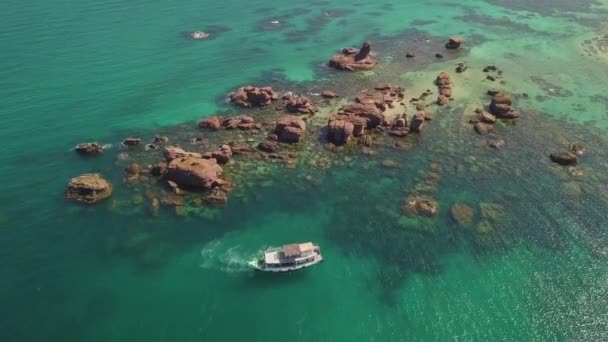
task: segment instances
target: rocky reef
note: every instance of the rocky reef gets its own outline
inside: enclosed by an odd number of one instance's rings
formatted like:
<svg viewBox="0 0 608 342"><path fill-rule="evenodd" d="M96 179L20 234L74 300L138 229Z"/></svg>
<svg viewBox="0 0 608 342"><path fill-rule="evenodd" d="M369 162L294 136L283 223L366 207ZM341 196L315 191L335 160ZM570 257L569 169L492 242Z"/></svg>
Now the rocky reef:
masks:
<svg viewBox="0 0 608 342"><path fill-rule="evenodd" d="M113 189L110 183L99 174L92 173L90 174L84 174L71 179L67 186L65 197L68 199L74 200L89 204L95 203L105 199L111 196Z"/></svg>
<svg viewBox="0 0 608 342"><path fill-rule="evenodd" d="M341 53L334 55L329 62L329 66L341 70L348 71L367 70L371 69L376 65L376 61L372 58L371 53L372 50L370 42L364 42L362 46L358 51L356 48L346 48L342 49Z"/></svg>

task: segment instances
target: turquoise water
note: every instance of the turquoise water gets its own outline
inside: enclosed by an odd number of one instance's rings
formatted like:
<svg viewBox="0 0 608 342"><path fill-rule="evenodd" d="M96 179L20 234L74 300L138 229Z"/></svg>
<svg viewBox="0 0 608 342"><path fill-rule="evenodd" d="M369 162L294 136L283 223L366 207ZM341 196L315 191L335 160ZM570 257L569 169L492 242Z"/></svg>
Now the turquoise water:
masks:
<svg viewBox="0 0 608 342"><path fill-rule="evenodd" d="M0 58L0 133L5 142L0 159L0 300L0 337L2 341L196 341L263 340L485 341L603 340L608 332L608 270L606 266L608 190L605 176L608 115L605 90L608 57L601 42L607 10L604 1L409 1L313 1L307 4L268 1L178 2L121 1L83 2L39 1L5 1L0 7L0 42L4 48ZM123 183L120 140L137 135L148 141L159 131L182 143L199 134L195 126L200 117L238 111L224 103L227 92L247 83L316 91L329 87L350 95L379 81L390 81L406 87L409 98L430 87L435 76L463 59L471 67L464 75L453 74L456 100L446 109L434 109L434 119L409 151L381 148L377 156L362 155L357 149L331 153L316 145L307 149L294 170L275 165L250 165L225 207L187 207L183 216L166 207L156 217L132 200L147 189ZM497 87L518 94L515 105L525 113L516 125L502 125L496 130L507 146L500 151L488 150L467 124L467 113L486 103L485 90ZM242 264L264 247L308 239L321 244L326 261L313 269L282 275L255 274ZM64 201L63 192L68 179L84 172L102 172L116 187L111 200L88 208ZM381 63L374 71L353 75L336 74L322 65L340 47L358 44L370 38ZM433 193L441 207L435 219L408 219L398 210L409 193L424 181L432 162L441 164L441 177ZM581 166L586 175L579 180L550 164L547 154L578 140L588 147ZM112 145L102 157L82 159L70 150L76 143L95 140ZM449 219L449 207L462 201L475 209L473 226L459 228ZM499 204L502 213L489 234L478 233L482 203ZM431 57L445 39L457 34L467 38L464 49L439 61ZM492 63L503 69L505 85L488 82L479 70ZM186 31L209 30L212 40L187 40ZM397 162L399 168L389 170L380 164L386 158ZM408 49L418 52L414 62L403 58ZM330 160L331 168L318 167L317 159ZM312 128L326 119L313 119Z"/></svg>

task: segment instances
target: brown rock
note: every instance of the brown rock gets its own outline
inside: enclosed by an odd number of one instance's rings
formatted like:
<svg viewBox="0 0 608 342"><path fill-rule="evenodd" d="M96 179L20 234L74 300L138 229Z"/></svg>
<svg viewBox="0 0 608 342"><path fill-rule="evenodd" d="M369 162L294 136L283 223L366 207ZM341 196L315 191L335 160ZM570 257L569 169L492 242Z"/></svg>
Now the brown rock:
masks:
<svg viewBox="0 0 608 342"><path fill-rule="evenodd" d="M479 134L481 135L485 135L493 131L494 130L494 126L493 125L481 122L479 122L474 125L474 127L475 131Z"/></svg>
<svg viewBox="0 0 608 342"><path fill-rule="evenodd" d="M255 87L248 85L249 86L242 87L236 90L230 97L230 101L239 106L244 107L253 107L268 106L274 101L278 99L278 94L274 92L271 87Z"/></svg>
<svg viewBox="0 0 608 342"><path fill-rule="evenodd" d="M101 144L97 143L81 143L75 147L75 151L80 154L83 155L95 155L103 153L103 148Z"/></svg>
<svg viewBox="0 0 608 342"><path fill-rule="evenodd" d="M445 45L446 49L458 49L464 41L465 40L461 37L451 37Z"/></svg>
<svg viewBox="0 0 608 342"><path fill-rule="evenodd" d="M212 158L216 159L219 164L226 164L231 158L233 154L231 147L228 145L222 145L218 150L211 153L211 158Z"/></svg>
<svg viewBox="0 0 608 342"><path fill-rule="evenodd" d="M479 115L479 121L490 124L495 124L496 122L496 117L493 115L485 111L482 111Z"/></svg>
<svg viewBox="0 0 608 342"><path fill-rule="evenodd" d="M142 170L141 166L139 164L135 163L133 163L126 168L125 171L129 176L136 176L140 174Z"/></svg>
<svg viewBox="0 0 608 342"><path fill-rule="evenodd" d="M306 123L302 119L292 115L283 115L277 120L274 131L274 134L276 134L279 142L290 143L299 143L304 135L306 128Z"/></svg>
<svg viewBox="0 0 608 342"><path fill-rule="evenodd" d="M95 203L111 196L113 190L111 184L100 175L98 174L84 174L74 178L72 178L68 184L67 189L65 194L66 198L90 204Z"/></svg>
<svg viewBox="0 0 608 342"><path fill-rule="evenodd" d="M289 95L291 96L284 97L284 101L283 105L286 110L291 113L308 114L313 114L318 112L318 108L306 97L294 95Z"/></svg>
<svg viewBox="0 0 608 342"><path fill-rule="evenodd" d="M321 96L328 99L338 98L339 97L335 92L328 90L326 90L322 92Z"/></svg>
<svg viewBox="0 0 608 342"><path fill-rule="evenodd" d="M414 132L421 132L422 129L424 124L425 118L425 113L420 111L413 116L410 126L410 130Z"/></svg>
<svg viewBox="0 0 608 342"><path fill-rule="evenodd" d="M202 158L202 157L201 153L187 152L180 148L173 146L168 146L164 148L163 152L163 156L167 162L170 162L175 159L180 158L190 157L195 158Z"/></svg>
<svg viewBox="0 0 608 342"><path fill-rule="evenodd" d="M353 50L351 48L342 50L342 53L334 55L329 62L329 66L341 70L349 71L364 70L368 70L372 68L376 65L376 61L370 56L371 50L371 46L369 42L365 42L357 53L352 53L357 49Z"/></svg>
<svg viewBox="0 0 608 342"><path fill-rule="evenodd" d="M169 163L166 177L181 187L209 190L224 183L224 181L219 178L223 171L215 159L205 159L190 157L176 158Z"/></svg>
<svg viewBox="0 0 608 342"><path fill-rule="evenodd" d="M490 112L497 117L501 118L510 119L516 118L520 116L519 112L514 109L513 110L511 98L506 94L502 92L497 92L493 97L490 106Z"/></svg>
<svg viewBox="0 0 608 342"><path fill-rule="evenodd" d="M258 148L260 150L265 152L272 153L276 152L278 149L278 145L276 141L269 140L265 140L265 141L259 143Z"/></svg>
<svg viewBox="0 0 608 342"><path fill-rule="evenodd" d="M343 120L338 118L334 118L329 120L328 127L328 140L333 143L339 145L346 144L354 135L354 127L353 123L347 120Z"/></svg>
<svg viewBox="0 0 608 342"><path fill-rule="evenodd" d="M222 118L221 118L217 116L213 116L213 117L206 118L199 122L199 127L208 129L217 130L221 128L222 126Z"/></svg>
<svg viewBox="0 0 608 342"><path fill-rule="evenodd" d="M566 151L562 152L554 153L550 154L550 159L554 162L561 165L574 165L578 163L578 158L576 154L569 151Z"/></svg>
<svg viewBox="0 0 608 342"><path fill-rule="evenodd" d="M154 176L160 176L164 175L167 170L167 163L163 161L160 162L152 167L150 173Z"/></svg>
<svg viewBox="0 0 608 342"><path fill-rule="evenodd" d="M404 212L411 214L423 216L436 216L439 208L438 203L434 200L428 197L417 195L410 195L406 200L406 202L402 208Z"/></svg>
<svg viewBox="0 0 608 342"><path fill-rule="evenodd" d="M122 144L126 146L136 146L140 144L141 143L141 139L137 138L126 138L123 142Z"/></svg>

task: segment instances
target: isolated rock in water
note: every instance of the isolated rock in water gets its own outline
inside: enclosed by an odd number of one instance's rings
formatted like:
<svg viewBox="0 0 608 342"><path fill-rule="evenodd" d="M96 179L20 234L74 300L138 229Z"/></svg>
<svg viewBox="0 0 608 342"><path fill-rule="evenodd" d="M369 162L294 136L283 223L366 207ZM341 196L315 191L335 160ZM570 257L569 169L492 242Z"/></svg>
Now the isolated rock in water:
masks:
<svg viewBox="0 0 608 342"><path fill-rule="evenodd" d="M224 183L220 178L223 171L215 159L205 159L190 157L183 158L178 158L173 160L169 163L166 178L174 182L181 187L209 190Z"/></svg>
<svg viewBox="0 0 608 342"><path fill-rule="evenodd" d="M474 212L472 208L465 204L459 203L455 203L450 209L450 215L453 220L460 225L464 225L471 224L473 220Z"/></svg>
<svg viewBox="0 0 608 342"><path fill-rule="evenodd" d="M494 130L494 126L493 125L481 122L477 122L479 123L474 124L474 128L477 133L481 135L485 135L493 131Z"/></svg>
<svg viewBox="0 0 608 342"><path fill-rule="evenodd" d="M493 97L490 106L490 112L497 117L501 118L510 119L518 118L520 116L519 112L512 108L512 102L510 96L502 92L497 92Z"/></svg>
<svg viewBox="0 0 608 342"><path fill-rule="evenodd" d="M306 97L302 96L292 95L288 95L284 97L284 101L283 105L286 110L291 113L308 114L313 114L318 112L318 109L311 100Z"/></svg>
<svg viewBox="0 0 608 342"><path fill-rule="evenodd" d="M564 151L566 152L562 152L554 153L550 154L550 159L554 162L561 165L574 165L578 163L578 158L576 154L568 151Z"/></svg>
<svg viewBox="0 0 608 342"><path fill-rule="evenodd" d="M354 136L354 125L352 122L335 117L330 119L328 125L328 140L336 145L340 145L348 143L350 139Z"/></svg>
<svg viewBox="0 0 608 342"><path fill-rule="evenodd" d="M376 61L370 56L371 50L371 45L369 42L365 42L357 53L353 53L357 49L350 48L342 50L342 53L334 55L329 62L329 66L341 70L349 71L366 70L372 69L376 65Z"/></svg>
<svg viewBox="0 0 608 342"><path fill-rule="evenodd" d="M84 174L74 178L72 178L68 184L65 196L69 199L91 204L102 200L110 196L113 190L111 184L100 175L98 174Z"/></svg>
<svg viewBox="0 0 608 342"><path fill-rule="evenodd" d="M101 144L97 143L81 143L75 147L75 151L80 154L85 155L95 155L103 153L103 147Z"/></svg>
<svg viewBox="0 0 608 342"><path fill-rule="evenodd" d="M328 99L338 98L339 97L335 92L328 90L322 92L321 96Z"/></svg>
<svg viewBox="0 0 608 342"><path fill-rule="evenodd" d="M208 129L217 130L221 128L222 126L222 118L217 116L213 116L213 117L206 118L199 122L199 127Z"/></svg>
<svg viewBox="0 0 608 342"><path fill-rule="evenodd" d="M128 138L124 140L122 144L126 146L136 146L140 144L141 143L141 139L137 138Z"/></svg>
<svg viewBox="0 0 608 342"><path fill-rule="evenodd" d="M191 35L192 39L199 40L205 39L209 37L209 34L205 32L201 31L194 31L196 32L192 32Z"/></svg>
<svg viewBox="0 0 608 342"><path fill-rule="evenodd" d="M435 84L437 85L439 94L437 101L437 104L441 106L447 104L449 99L452 95L452 85L450 76L446 72L442 72L436 77Z"/></svg>
<svg viewBox="0 0 608 342"><path fill-rule="evenodd" d="M411 214L423 216L429 216L429 217L437 215L439 207L436 201L428 197L416 195L410 195L406 200L406 202L402 208L404 212Z"/></svg>
<svg viewBox="0 0 608 342"><path fill-rule="evenodd" d="M422 129L424 124L425 118L425 113L421 111L418 111L413 117L410 126L410 130L414 132L421 132Z"/></svg>
<svg viewBox="0 0 608 342"><path fill-rule="evenodd" d="M302 119L297 117L293 115L283 115L277 120L274 131L278 138L278 141L286 143L299 143L304 135L306 128L306 123Z"/></svg>
<svg viewBox="0 0 608 342"><path fill-rule="evenodd" d="M458 49L464 41L465 40L461 37L451 37L445 45L446 49Z"/></svg>
<svg viewBox="0 0 608 342"><path fill-rule="evenodd" d="M230 101L235 104L242 107L254 107L267 106L278 99L278 94L270 87L256 87L249 85L248 86L242 87L236 90L230 97Z"/></svg>
<svg viewBox="0 0 608 342"><path fill-rule="evenodd" d="M172 146L168 146L164 148L163 152L163 156L167 162L170 162L175 159L180 158L190 157L197 158L202 158L202 157L201 153L187 152L180 148Z"/></svg>
<svg viewBox="0 0 608 342"><path fill-rule="evenodd" d="M459 73L461 73L467 70L469 68L463 63L458 63L456 68L456 72Z"/></svg>

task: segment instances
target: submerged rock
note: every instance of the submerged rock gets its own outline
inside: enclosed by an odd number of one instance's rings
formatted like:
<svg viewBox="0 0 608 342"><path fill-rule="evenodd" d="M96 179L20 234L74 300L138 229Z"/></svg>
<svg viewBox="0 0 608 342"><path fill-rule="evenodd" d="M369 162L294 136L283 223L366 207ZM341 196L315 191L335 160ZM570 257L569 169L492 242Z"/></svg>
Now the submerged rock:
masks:
<svg viewBox="0 0 608 342"><path fill-rule="evenodd" d="M133 147L131 146L136 146L140 144L142 140L139 138L133 138L129 137L131 138L126 138L122 143L123 145Z"/></svg>
<svg viewBox="0 0 608 342"><path fill-rule="evenodd" d="M75 151L80 154L83 155L97 155L103 153L103 147L101 144L97 143L81 143L75 147Z"/></svg>
<svg viewBox="0 0 608 342"><path fill-rule="evenodd" d="M494 126L490 124L481 122L478 122L474 124L474 128L477 133L481 135L486 135L494 130Z"/></svg>
<svg viewBox="0 0 608 342"><path fill-rule="evenodd" d="M438 212L439 207L437 202L429 197L418 195L410 195L406 200L406 202L402 208L403 211L407 213L412 214L423 216L436 216Z"/></svg>
<svg viewBox="0 0 608 342"><path fill-rule="evenodd" d="M278 99L278 94L270 87L256 87L249 85L240 88L230 95L230 101L236 105L243 107L256 107L267 106Z"/></svg>
<svg viewBox="0 0 608 342"><path fill-rule="evenodd" d="M90 204L95 203L111 196L113 190L111 184L99 174L94 173L92 174L84 174L74 178L72 178L68 184L67 189L65 194L66 198Z"/></svg>
<svg viewBox="0 0 608 342"><path fill-rule="evenodd" d="M458 73L462 73L468 69L468 67L463 63L458 63L456 68L456 72Z"/></svg>
<svg viewBox="0 0 608 342"><path fill-rule="evenodd" d="M450 209L450 216L454 221L460 225L467 225L472 223L474 215L473 209L467 205L462 203L455 203Z"/></svg>
<svg viewBox="0 0 608 342"><path fill-rule="evenodd" d="M561 165L574 165L578 163L578 158L576 154L568 151L563 151L565 152L559 152L550 154L550 159L554 162Z"/></svg>
<svg viewBox="0 0 608 342"><path fill-rule="evenodd" d="M371 50L371 44L368 42L364 42L360 50L357 50L353 48L343 49L342 53L334 55L329 62L329 66L341 70L349 71L364 70L372 69L376 65L376 61L370 56Z"/></svg>

